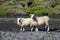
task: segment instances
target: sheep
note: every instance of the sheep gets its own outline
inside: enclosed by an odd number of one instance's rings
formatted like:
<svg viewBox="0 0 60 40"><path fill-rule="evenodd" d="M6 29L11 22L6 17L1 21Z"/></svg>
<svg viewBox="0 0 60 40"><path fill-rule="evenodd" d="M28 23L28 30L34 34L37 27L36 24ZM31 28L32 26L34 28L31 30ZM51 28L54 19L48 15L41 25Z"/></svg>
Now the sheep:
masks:
<svg viewBox="0 0 60 40"><path fill-rule="evenodd" d="M51 19L47 16L36 17L35 15L35 18L38 25L41 25L45 23L46 24L45 28L48 27L47 31L49 31L49 23L47 22ZM36 27L35 31L38 31L38 28Z"/></svg>
<svg viewBox="0 0 60 40"><path fill-rule="evenodd" d="M37 26L37 22L33 20L34 15L30 15L32 16L29 18L17 18L17 24L21 26L20 32L22 29L24 32L24 29L25 31L24 26L26 26L30 25L31 29L32 32L33 28L32 26Z"/></svg>

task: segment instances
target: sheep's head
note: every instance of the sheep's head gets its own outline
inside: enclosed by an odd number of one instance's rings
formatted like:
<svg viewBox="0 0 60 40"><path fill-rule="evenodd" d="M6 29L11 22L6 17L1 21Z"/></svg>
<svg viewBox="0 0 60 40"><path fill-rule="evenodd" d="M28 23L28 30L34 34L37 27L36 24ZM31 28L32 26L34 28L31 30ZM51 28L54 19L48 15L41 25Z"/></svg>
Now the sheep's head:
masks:
<svg viewBox="0 0 60 40"><path fill-rule="evenodd" d="M32 14L28 15L32 17L30 18L34 18L35 16L35 14Z"/></svg>
<svg viewBox="0 0 60 40"><path fill-rule="evenodd" d="M36 15L34 14L30 14L31 18L36 21Z"/></svg>

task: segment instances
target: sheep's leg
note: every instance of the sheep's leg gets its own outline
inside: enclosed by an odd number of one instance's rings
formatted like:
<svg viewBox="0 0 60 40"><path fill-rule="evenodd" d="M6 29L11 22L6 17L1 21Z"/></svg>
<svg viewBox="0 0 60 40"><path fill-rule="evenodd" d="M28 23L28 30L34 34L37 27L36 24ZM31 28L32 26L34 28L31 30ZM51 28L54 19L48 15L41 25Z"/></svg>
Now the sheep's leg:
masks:
<svg viewBox="0 0 60 40"><path fill-rule="evenodd" d="M33 25L30 24L31 30L32 32L33 30Z"/></svg>
<svg viewBox="0 0 60 40"><path fill-rule="evenodd" d="M36 26L35 31L38 31L38 28Z"/></svg>
<svg viewBox="0 0 60 40"><path fill-rule="evenodd" d="M23 31L25 31L24 27L23 26Z"/></svg>
<svg viewBox="0 0 60 40"><path fill-rule="evenodd" d="M33 31L33 27L32 26L31 31Z"/></svg>
<svg viewBox="0 0 60 40"><path fill-rule="evenodd" d="M46 22L46 27L48 27L47 32L49 31L49 24L50 23Z"/></svg>
<svg viewBox="0 0 60 40"><path fill-rule="evenodd" d="M46 24L45 27L46 28L47 28Z"/></svg>
<svg viewBox="0 0 60 40"><path fill-rule="evenodd" d="M49 25L47 31L48 33L49 30Z"/></svg>
<svg viewBox="0 0 60 40"><path fill-rule="evenodd" d="M21 32L22 30L22 26L20 30Z"/></svg>

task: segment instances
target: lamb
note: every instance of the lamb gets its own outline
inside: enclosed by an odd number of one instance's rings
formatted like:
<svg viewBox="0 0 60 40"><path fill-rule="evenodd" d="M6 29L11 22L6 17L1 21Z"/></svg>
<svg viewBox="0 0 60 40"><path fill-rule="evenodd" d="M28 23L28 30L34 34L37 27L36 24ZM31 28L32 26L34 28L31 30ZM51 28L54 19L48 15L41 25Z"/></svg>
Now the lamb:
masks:
<svg viewBox="0 0 60 40"><path fill-rule="evenodd" d="M32 32L33 28L32 26L37 26L37 22L33 20L34 15L30 15L32 16L29 18L17 18L17 24L21 26L21 27L20 31L24 31L24 29L25 31L24 26L26 26L30 25L31 29Z"/></svg>
<svg viewBox="0 0 60 40"><path fill-rule="evenodd" d="M48 16L44 16L38 17L35 16L37 24L40 25L44 24L45 23L46 24L45 28L48 27L47 31L49 31L49 23L48 23L50 19ZM35 31L38 31L38 28L36 27Z"/></svg>

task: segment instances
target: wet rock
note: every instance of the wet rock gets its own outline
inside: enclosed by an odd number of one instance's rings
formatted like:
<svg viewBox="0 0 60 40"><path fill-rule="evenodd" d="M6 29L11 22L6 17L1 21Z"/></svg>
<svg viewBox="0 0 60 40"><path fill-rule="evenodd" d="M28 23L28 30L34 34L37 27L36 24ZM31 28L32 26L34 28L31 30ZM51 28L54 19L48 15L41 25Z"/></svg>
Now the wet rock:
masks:
<svg viewBox="0 0 60 40"><path fill-rule="evenodd" d="M47 8L54 8L56 5L57 4L55 0L53 0L47 4Z"/></svg>
<svg viewBox="0 0 60 40"><path fill-rule="evenodd" d="M19 8L23 8L24 7L20 4L16 6Z"/></svg>
<svg viewBox="0 0 60 40"><path fill-rule="evenodd" d="M19 16L23 15L23 16L28 14L24 11L23 10L11 9L10 9L6 11L6 14L7 16L12 15L21 15Z"/></svg>
<svg viewBox="0 0 60 40"><path fill-rule="evenodd" d="M60 10L56 10L51 14L56 15L60 15Z"/></svg>
<svg viewBox="0 0 60 40"><path fill-rule="evenodd" d="M41 2L45 2L47 0L40 0Z"/></svg>

